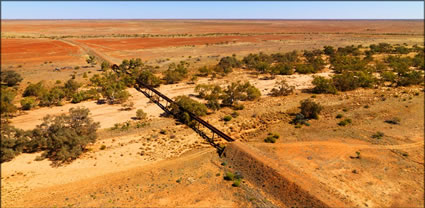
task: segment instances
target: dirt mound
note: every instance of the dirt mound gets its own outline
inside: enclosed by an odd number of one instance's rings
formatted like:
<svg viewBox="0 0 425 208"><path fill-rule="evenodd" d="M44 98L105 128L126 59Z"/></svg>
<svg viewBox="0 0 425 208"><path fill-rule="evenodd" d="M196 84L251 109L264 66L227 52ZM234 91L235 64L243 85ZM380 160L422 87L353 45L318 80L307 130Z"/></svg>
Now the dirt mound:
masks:
<svg viewBox="0 0 425 208"><path fill-rule="evenodd" d="M237 170L242 172L243 176L248 180L272 196L286 206L291 207L347 207L351 205L343 202L326 192L326 187L299 172L295 173L290 169L288 168L284 170L276 166L274 161L268 158L264 157L262 153L240 142L235 142L228 145L223 154L224 154L226 158Z"/></svg>

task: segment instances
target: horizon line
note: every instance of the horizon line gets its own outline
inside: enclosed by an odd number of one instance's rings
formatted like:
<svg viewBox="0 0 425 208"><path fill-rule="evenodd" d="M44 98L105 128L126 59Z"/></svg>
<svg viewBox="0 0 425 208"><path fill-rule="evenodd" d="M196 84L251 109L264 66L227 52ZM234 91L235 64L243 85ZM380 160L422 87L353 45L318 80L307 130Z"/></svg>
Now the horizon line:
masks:
<svg viewBox="0 0 425 208"><path fill-rule="evenodd" d="M319 20L317 21L324 20L421 20L423 21L425 19L411 18L405 18L407 19L401 18L396 19L384 18L368 18L370 19L364 18L365 19L359 18L343 18L339 19L335 18L322 18L318 19L304 18L271 18L263 18L265 19L257 18L80 18L73 18L55 19L51 18L35 19L26 19L22 18L22 19L18 18L18 19L1 18L2 22L4 20Z"/></svg>

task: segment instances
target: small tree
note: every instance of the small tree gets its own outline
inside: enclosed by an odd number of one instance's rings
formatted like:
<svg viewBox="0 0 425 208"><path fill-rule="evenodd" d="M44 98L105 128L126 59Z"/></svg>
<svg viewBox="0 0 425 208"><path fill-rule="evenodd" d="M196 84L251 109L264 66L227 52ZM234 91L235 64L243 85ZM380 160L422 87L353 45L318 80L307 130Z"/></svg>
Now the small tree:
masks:
<svg viewBox="0 0 425 208"><path fill-rule="evenodd" d="M35 99L32 97L25 97L20 101L22 109L23 110L29 110L35 106L36 105L35 103Z"/></svg>
<svg viewBox="0 0 425 208"><path fill-rule="evenodd" d="M54 161L63 162L69 161L77 158L85 149L88 144L95 142L97 136L96 131L99 127L99 123L94 122L89 116L89 110L85 108L71 108L68 115L63 114L55 117L49 116L44 117L43 123L37 126L33 131L33 136L32 140L39 141L45 141L46 146L41 148L46 149L46 156Z"/></svg>
<svg viewBox="0 0 425 208"><path fill-rule="evenodd" d="M6 71L1 71L0 74L0 79L1 83L5 83L8 87L14 86L18 84L23 80L22 76L18 73L14 71L8 70Z"/></svg>
<svg viewBox="0 0 425 208"><path fill-rule="evenodd" d="M101 70L104 71L105 71L110 68L110 63L105 61L103 61L101 65Z"/></svg>
<svg viewBox="0 0 425 208"><path fill-rule="evenodd" d="M3 115L8 115L13 113L17 110L16 106L12 103L16 95L16 93L13 89L3 88L2 86L1 91L1 101L0 114Z"/></svg>
<svg viewBox="0 0 425 208"><path fill-rule="evenodd" d="M301 107L300 105L301 113L306 119L318 119L318 115L319 115L323 107L319 104L315 102L310 100L311 99L308 99L301 101Z"/></svg>
<svg viewBox="0 0 425 208"><path fill-rule="evenodd" d="M86 59L86 61L87 63L92 65L93 66L97 64L95 56L91 55Z"/></svg>
<svg viewBox="0 0 425 208"><path fill-rule="evenodd" d="M283 80L281 81L276 83L275 87L272 89L270 94L273 96L285 96L289 95L293 93L295 88L293 86L289 86L285 80Z"/></svg>
<svg viewBox="0 0 425 208"><path fill-rule="evenodd" d="M148 116L147 115L142 109L138 109L136 112L136 118L140 120L144 119Z"/></svg>
<svg viewBox="0 0 425 208"><path fill-rule="evenodd" d="M134 102L130 101L130 102L123 103L122 105L123 109L121 110L129 111L133 109L134 107Z"/></svg>
<svg viewBox="0 0 425 208"><path fill-rule="evenodd" d="M327 79L323 77L319 76L315 76L313 82L312 80L312 84L316 87L313 88L313 92L316 93L323 93L336 94L337 92L336 88L334 85L332 80L331 79Z"/></svg>
<svg viewBox="0 0 425 208"><path fill-rule="evenodd" d="M187 113L183 111L178 107L180 106L190 112L198 116L202 116L206 115L207 111L207 107L203 104L198 102L198 101L192 99L187 96L178 96L175 100L175 101L179 106L173 104L171 107L172 107L171 111L184 123L189 124L187 125L192 125L193 123L188 113Z"/></svg>

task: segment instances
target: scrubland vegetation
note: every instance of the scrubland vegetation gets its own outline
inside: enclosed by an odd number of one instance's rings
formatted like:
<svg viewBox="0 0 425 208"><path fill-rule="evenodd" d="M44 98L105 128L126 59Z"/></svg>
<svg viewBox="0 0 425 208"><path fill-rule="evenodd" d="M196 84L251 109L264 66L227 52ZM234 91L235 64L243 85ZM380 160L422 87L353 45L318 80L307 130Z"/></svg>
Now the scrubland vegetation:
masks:
<svg viewBox="0 0 425 208"><path fill-rule="evenodd" d="M88 84L77 83L75 76L63 83L58 82L53 86L48 87L44 82L30 83L23 91L20 102L20 107L16 106L14 100L17 96L19 83L23 80L21 75L13 71L1 71L1 99L2 131L2 161L9 161L16 155L22 152L44 151L43 155L55 161L68 161L74 159L84 151L84 147L89 143L95 141L98 125L88 118L88 110L82 109L72 109L69 116L46 117L43 123L32 131L25 131L17 129L7 123L7 118L14 115L20 110L30 110L37 107L60 106L67 102L78 103L87 100L97 100L99 104L103 103L114 104L126 104L130 95L125 89L135 86L139 82L155 87L165 84L175 84L191 78L192 82L196 83L196 77L208 77L212 79L229 74L235 68L266 75L273 79L276 75L307 74L313 74L323 71L328 63L334 74L329 77L315 76L312 82L314 88L310 91L318 94L322 93L335 94L360 88L373 88L381 86L394 87L423 84L424 58L424 48L417 46L409 47L379 43L365 47L360 45L335 48L331 46L325 46L322 51L318 49L309 51L267 54L263 53L250 54L239 60L235 55L222 57L216 65L199 67L195 74L191 74L189 63L183 62L170 64L167 70L161 73L153 66L145 64L141 59L123 60L117 69L112 70L110 63L105 62L101 64L102 73L92 76ZM215 111L225 107L241 110L245 106L240 102L256 100L261 96L260 90L250 83L237 81L224 86L209 84L199 84L194 88L198 98L205 99L204 103L196 101L187 96L178 96L175 100L181 107L198 116L203 116L208 113L208 109ZM308 119L318 119L322 108L320 104L308 99L301 102L300 113L296 114L292 122L298 129L303 125L309 125ZM279 81L270 92L269 96L286 96L294 93L294 87L283 81ZM171 110L184 124L193 125L189 115L177 106L171 106ZM134 118L141 120L146 118L146 113L139 109ZM345 118L337 124L344 127L351 123L351 119ZM97 65L95 57L91 56L86 61L90 64ZM266 137L267 142L275 143L276 136ZM223 117L225 121L230 121L234 116ZM393 124L400 122L391 120L385 122ZM78 129L72 129L77 125ZM383 137L378 135L374 138Z"/></svg>
<svg viewBox="0 0 425 208"><path fill-rule="evenodd" d="M1 162L9 161L22 152L29 153L43 151L42 158L48 158L56 163L61 163L68 162L75 159L85 151L85 147L90 143L95 143L97 136L95 131L99 128L99 124L94 122L89 116L89 110L84 108L71 108L68 115L63 114L58 116L46 116L43 120L42 124L38 125L35 129L26 131L10 126L7 122L2 120L1 131Z"/></svg>

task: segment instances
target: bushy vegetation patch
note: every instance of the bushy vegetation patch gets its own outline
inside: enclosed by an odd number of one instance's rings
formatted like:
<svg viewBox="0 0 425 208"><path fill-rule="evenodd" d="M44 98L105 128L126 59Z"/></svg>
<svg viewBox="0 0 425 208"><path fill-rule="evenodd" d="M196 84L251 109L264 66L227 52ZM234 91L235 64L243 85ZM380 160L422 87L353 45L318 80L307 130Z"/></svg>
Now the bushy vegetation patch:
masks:
<svg viewBox="0 0 425 208"><path fill-rule="evenodd" d="M328 79L324 77L319 76L315 76L312 82L312 83L315 87L313 88L313 92L315 93L319 93L336 94L337 92L337 90L334 84L332 79Z"/></svg>
<svg viewBox="0 0 425 208"><path fill-rule="evenodd" d="M277 97L278 96L286 96L292 94L294 92L295 88L294 86L291 86L284 80L281 81L276 83L274 88L271 90L270 95L273 96Z"/></svg>
<svg viewBox="0 0 425 208"><path fill-rule="evenodd" d="M309 99L308 99L301 101L301 105L300 108L301 112L300 113L307 119L318 119L320 113L323 108L321 105Z"/></svg>
<svg viewBox="0 0 425 208"><path fill-rule="evenodd" d="M7 88L2 86L1 89L1 96L0 105L1 103L0 110L0 114L7 117L10 115L11 115L17 111L17 107L13 104L13 101L16 95L16 90L15 90L11 88Z"/></svg>
<svg viewBox="0 0 425 208"><path fill-rule="evenodd" d="M19 84L23 79L21 75L18 73L14 71L8 70L2 71L4 70L0 71L0 82L3 84L7 85L8 87L12 87Z"/></svg>
<svg viewBox="0 0 425 208"><path fill-rule="evenodd" d="M200 103L197 101L192 99L187 96L178 96L175 100L175 101L179 106L178 106L176 105L171 105L171 110L174 115L176 115L179 120L184 123L189 125L193 125L194 123L190 117L188 113L180 109L180 105L183 108L188 111L196 115L197 116L203 116L207 114L207 108L204 104Z"/></svg>
<svg viewBox="0 0 425 208"><path fill-rule="evenodd" d="M50 159L55 162L59 163L68 162L77 158L80 154L84 152L86 146L90 143L94 143L97 136L96 131L99 127L99 123L94 122L89 116L89 110L84 108L71 108L68 115L64 114L57 116L47 116L43 118L43 122L34 129L29 131L24 131L13 127L6 123L2 123L1 133L2 141L1 158L2 162L8 161L22 152L32 152L43 151L43 156Z"/></svg>
<svg viewBox="0 0 425 208"><path fill-rule="evenodd" d="M178 64L173 63L169 66L168 70L164 72L164 79L167 85L168 84L173 84L181 81L185 78L186 78L188 74L187 67L189 64L183 61Z"/></svg>
<svg viewBox="0 0 425 208"><path fill-rule="evenodd" d="M280 136L278 134L272 133L268 133L267 137L263 140L267 143L275 143L277 139L279 139Z"/></svg>

